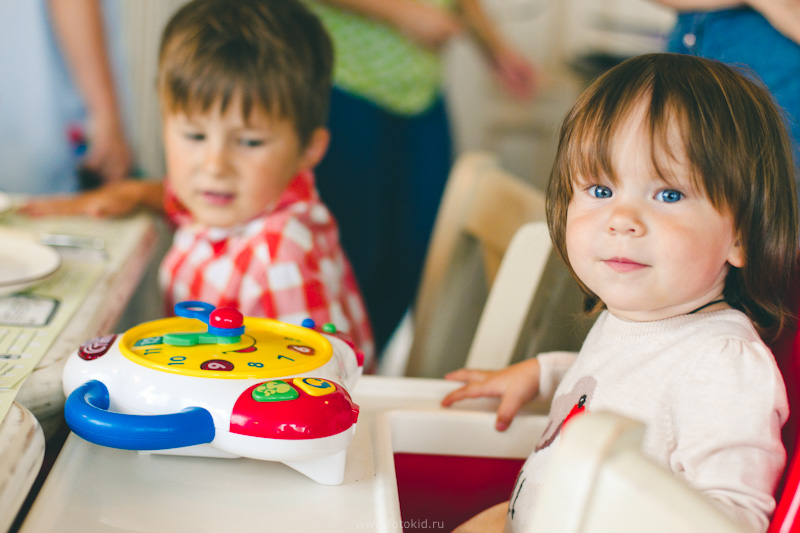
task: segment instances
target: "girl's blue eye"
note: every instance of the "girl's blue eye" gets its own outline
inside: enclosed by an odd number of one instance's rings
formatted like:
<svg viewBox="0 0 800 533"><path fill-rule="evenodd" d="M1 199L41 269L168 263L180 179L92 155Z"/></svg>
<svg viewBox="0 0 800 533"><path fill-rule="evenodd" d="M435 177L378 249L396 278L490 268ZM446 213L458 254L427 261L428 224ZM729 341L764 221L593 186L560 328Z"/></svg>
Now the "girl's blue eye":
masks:
<svg viewBox="0 0 800 533"><path fill-rule="evenodd" d="M656 193L656 199L668 203L672 203L677 202L684 197L683 193L675 190L664 190Z"/></svg>
<svg viewBox="0 0 800 533"><path fill-rule="evenodd" d="M594 185L589 188L588 191L590 195L596 198L608 198L612 196L612 192L610 188L604 186L598 185Z"/></svg>

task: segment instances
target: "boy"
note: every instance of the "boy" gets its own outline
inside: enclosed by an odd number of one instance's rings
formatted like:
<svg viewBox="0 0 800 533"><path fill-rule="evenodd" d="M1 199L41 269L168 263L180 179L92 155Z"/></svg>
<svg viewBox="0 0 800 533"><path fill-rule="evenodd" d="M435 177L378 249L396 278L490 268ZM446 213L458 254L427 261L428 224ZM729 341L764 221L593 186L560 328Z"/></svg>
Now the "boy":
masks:
<svg viewBox="0 0 800 533"><path fill-rule="evenodd" d="M348 334L369 359L372 354L372 336L364 306L348 261L340 247L336 223L318 196L311 171L325 153L329 137L325 125L331 80L332 44L319 21L295 0L193 0L175 14L163 32L159 58L158 91L162 106L167 175L164 183L127 181L67 200L31 202L24 209L31 214L77 212L103 216L124 214L141 205L164 209L177 226L174 241L161 266L160 278L169 305L185 300L202 300L217 306L232 306L249 316L264 316L294 323L310 317L318 323L330 322Z"/></svg>

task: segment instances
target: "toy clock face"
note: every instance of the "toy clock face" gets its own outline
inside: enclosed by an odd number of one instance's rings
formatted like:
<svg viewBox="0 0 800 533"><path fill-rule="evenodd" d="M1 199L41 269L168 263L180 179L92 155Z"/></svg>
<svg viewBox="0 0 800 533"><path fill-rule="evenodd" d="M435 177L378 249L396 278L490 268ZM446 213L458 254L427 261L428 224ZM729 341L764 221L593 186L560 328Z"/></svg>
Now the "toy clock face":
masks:
<svg viewBox="0 0 800 533"><path fill-rule="evenodd" d="M188 318L175 317L142 324L127 331L120 340L120 351L127 358L141 365L161 371L199 377L229 379L266 379L308 372L322 366L331 359L333 350L329 341L317 332L310 329L261 318L244 318L244 332L235 343L198 344L186 346L165 343L165 335L201 333L207 328L202 322Z"/></svg>

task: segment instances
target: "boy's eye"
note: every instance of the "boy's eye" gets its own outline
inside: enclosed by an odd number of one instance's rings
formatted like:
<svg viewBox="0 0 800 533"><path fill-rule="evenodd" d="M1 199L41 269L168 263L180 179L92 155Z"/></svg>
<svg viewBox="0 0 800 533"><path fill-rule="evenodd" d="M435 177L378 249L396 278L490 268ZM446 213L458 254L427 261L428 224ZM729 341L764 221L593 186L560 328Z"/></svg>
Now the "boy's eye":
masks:
<svg viewBox="0 0 800 533"><path fill-rule="evenodd" d="M261 146L266 142L261 139L245 138L239 140L239 144L246 147L256 147Z"/></svg>
<svg viewBox="0 0 800 533"><path fill-rule="evenodd" d="M684 197L683 193L676 190L666 189L668 190L659 191L656 195L656 199L663 202L672 203L677 202Z"/></svg>
<svg viewBox="0 0 800 533"><path fill-rule="evenodd" d="M182 135L186 138L191 141L201 141L205 139L205 135L203 133L195 132L187 132Z"/></svg>
<svg viewBox="0 0 800 533"><path fill-rule="evenodd" d="M590 196L597 198L608 198L612 196L612 192L610 188L600 185L594 185L588 188L588 192Z"/></svg>

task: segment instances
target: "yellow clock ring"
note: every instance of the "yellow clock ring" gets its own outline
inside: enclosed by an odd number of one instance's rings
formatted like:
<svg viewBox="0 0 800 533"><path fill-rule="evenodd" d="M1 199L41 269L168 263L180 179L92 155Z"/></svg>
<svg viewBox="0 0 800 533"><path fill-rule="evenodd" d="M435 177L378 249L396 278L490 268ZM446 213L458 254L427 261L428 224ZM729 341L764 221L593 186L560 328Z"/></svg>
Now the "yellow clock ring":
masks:
<svg viewBox="0 0 800 533"><path fill-rule="evenodd" d="M244 322L245 331L238 342L227 344L198 344L190 346L178 346L164 343L164 335L179 333L204 333L208 327L198 320L180 317L173 317L145 323L132 328L123 335L119 343L120 352L131 361L146 367L161 371L197 377L231 379L269 379L307 372L320 367L331 359L333 351L330 341L314 330L269 319L245 317Z"/></svg>

